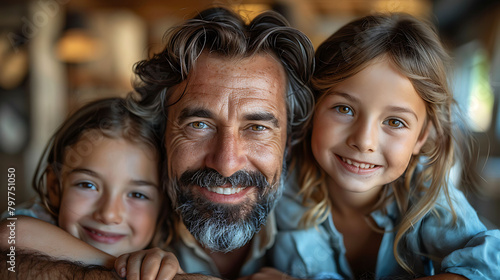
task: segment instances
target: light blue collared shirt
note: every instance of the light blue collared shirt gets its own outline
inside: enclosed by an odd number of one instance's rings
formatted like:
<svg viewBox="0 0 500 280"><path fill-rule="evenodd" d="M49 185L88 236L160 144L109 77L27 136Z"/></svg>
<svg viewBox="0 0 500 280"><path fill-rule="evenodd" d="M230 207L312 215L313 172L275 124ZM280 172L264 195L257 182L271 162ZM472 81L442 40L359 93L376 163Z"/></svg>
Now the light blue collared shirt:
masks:
<svg viewBox="0 0 500 280"><path fill-rule="evenodd" d="M500 230L487 230L463 194L455 188L450 188L453 206L457 216L457 222L453 223L451 212L444 196L438 198L435 208L440 218L430 212L406 233L400 244L404 249L406 262L411 266L416 275L421 276L442 273L455 273L471 279L500 279ZM347 260L342 234L337 231L331 216L317 227L302 229L298 227L301 218L307 208L301 205L302 198L298 194L297 179L292 175L287 182L283 197L278 204L275 211L278 229L275 245L271 250L271 262L278 269L297 278L318 279L355 279ZM392 202L386 209L387 215L380 210L372 212L371 216L378 226L385 230L379 249L375 274L375 279L392 279L396 277L412 277L396 262L393 252L393 245L396 232L393 230L401 218L396 203Z"/></svg>
<svg viewBox="0 0 500 280"><path fill-rule="evenodd" d="M16 216L26 216L36 218L52 224L57 226L57 222L54 218L43 206L40 199L38 197L31 199L20 204L16 206L15 213ZM0 220L3 220L11 216L8 211L4 211L0 216Z"/></svg>

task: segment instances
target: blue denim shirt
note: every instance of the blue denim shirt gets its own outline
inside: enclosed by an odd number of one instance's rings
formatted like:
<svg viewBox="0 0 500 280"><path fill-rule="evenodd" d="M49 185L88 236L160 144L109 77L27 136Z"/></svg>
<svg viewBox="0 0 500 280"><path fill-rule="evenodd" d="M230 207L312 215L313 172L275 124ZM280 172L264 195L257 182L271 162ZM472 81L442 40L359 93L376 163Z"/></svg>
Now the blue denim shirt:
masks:
<svg viewBox="0 0 500 280"><path fill-rule="evenodd" d="M470 279L500 279L500 230L487 230L462 193L455 188L450 188L453 206L458 220L453 224L451 212L444 196L438 198L435 208L440 218L430 213L407 232L402 240L405 251L406 261L418 276L430 275L447 272L462 275ZM270 260L277 269L297 278L320 279L355 279L346 258L346 250L344 246L342 234L337 231L331 216L317 227L303 229L298 226L302 216L307 209L300 204L302 200L298 193L297 179L292 176L287 183L283 198L279 202L275 210L278 228L275 244L271 251ZM387 207L387 216L380 211L372 212L371 216L380 228L385 230L379 249L374 279L392 279L396 277L412 277L396 262L393 252L393 244L396 233L393 229L401 217L395 202Z"/></svg>
<svg viewBox="0 0 500 280"><path fill-rule="evenodd" d="M16 216L26 216L36 218L52 224L57 226L57 222L51 214L44 208L40 199L38 197L31 199L20 204L16 206L15 213ZM0 215L0 221L10 217L10 216L7 210Z"/></svg>

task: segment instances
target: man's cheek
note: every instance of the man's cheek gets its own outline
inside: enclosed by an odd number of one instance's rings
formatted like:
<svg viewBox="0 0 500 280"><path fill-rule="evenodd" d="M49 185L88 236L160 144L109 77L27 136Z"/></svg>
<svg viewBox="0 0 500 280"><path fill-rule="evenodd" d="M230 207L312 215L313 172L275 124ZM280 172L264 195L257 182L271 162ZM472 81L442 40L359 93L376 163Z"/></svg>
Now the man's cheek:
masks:
<svg viewBox="0 0 500 280"><path fill-rule="evenodd" d="M265 174L269 180L269 174L273 174L281 170L284 153L284 145L278 141L271 141L261 145L252 150L254 160L258 166L259 170Z"/></svg>
<svg viewBox="0 0 500 280"><path fill-rule="evenodd" d="M191 160L194 159L199 152L195 145L184 136L181 134L176 134L172 133L167 135L166 144L167 157L168 171L169 178L175 178L173 177L182 175L175 171L183 168L184 165L189 165Z"/></svg>

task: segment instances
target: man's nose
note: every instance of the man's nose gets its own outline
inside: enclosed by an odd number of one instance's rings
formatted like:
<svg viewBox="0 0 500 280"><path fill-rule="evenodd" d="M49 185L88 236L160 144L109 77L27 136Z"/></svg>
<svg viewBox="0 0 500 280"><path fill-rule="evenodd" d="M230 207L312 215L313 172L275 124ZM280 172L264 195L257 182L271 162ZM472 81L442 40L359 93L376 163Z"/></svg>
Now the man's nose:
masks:
<svg viewBox="0 0 500 280"><path fill-rule="evenodd" d="M377 149L379 128L376 124L376 122L367 119L365 120L358 120L357 124L351 127L351 131L347 139L348 145L359 151L364 153L375 152Z"/></svg>
<svg viewBox="0 0 500 280"><path fill-rule="evenodd" d="M240 170L244 169L246 162L246 153L244 147L244 141L240 138L239 131L235 129L228 128L222 130L211 142L210 151L206 159L206 167L211 168L219 172L223 177L228 177Z"/></svg>
<svg viewBox="0 0 500 280"><path fill-rule="evenodd" d="M121 196L108 194L104 194L99 201L97 208L94 212L93 217L98 221L102 223L107 225L114 224L120 224L123 220L124 204Z"/></svg>

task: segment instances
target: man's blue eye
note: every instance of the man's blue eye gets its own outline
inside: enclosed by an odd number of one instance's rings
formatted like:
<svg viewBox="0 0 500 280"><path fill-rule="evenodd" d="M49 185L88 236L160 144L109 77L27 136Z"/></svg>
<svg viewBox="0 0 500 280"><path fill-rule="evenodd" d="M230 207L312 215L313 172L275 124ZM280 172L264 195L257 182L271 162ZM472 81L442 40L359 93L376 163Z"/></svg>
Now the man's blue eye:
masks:
<svg viewBox="0 0 500 280"><path fill-rule="evenodd" d="M188 124L192 127L196 129L201 129L206 128L209 126L203 122L191 122L193 123Z"/></svg>

